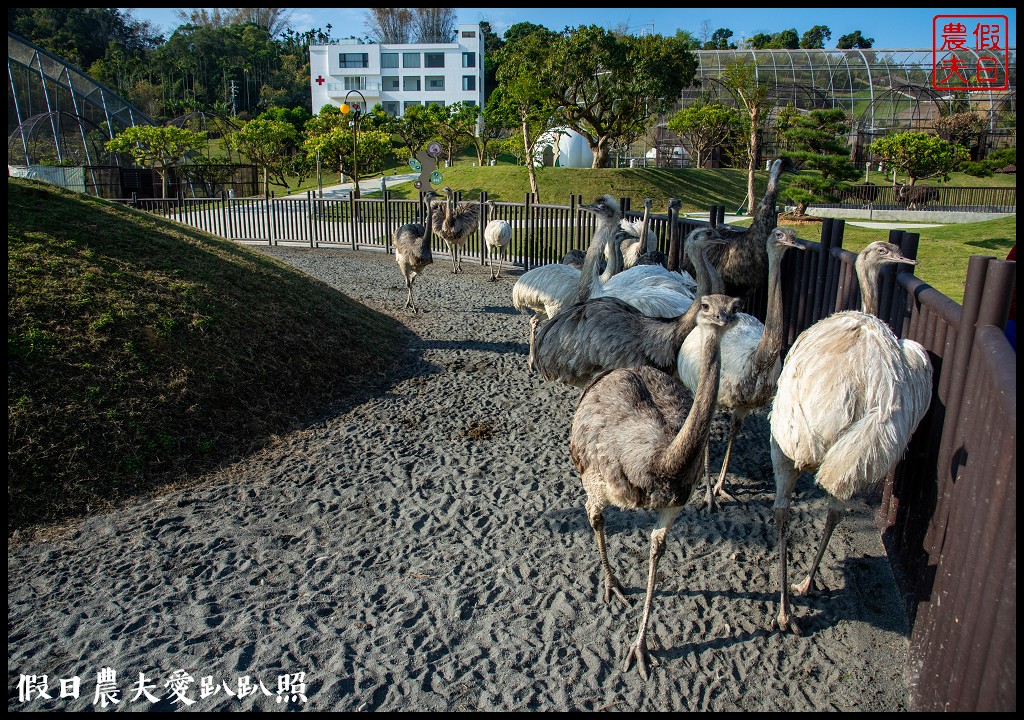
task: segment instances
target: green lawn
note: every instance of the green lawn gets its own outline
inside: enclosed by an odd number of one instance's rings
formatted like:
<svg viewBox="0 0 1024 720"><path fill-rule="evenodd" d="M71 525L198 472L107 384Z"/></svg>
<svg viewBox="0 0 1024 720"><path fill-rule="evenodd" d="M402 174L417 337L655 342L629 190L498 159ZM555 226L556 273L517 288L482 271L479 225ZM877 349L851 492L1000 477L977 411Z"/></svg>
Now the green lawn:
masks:
<svg viewBox="0 0 1024 720"><path fill-rule="evenodd" d="M919 233L918 265L915 269L915 275L958 303L962 303L968 262L972 255L982 255L1004 259L1016 240L1016 215L1008 217L974 223L951 224L930 228L913 228L910 223L893 223L897 226L906 225L908 231ZM860 227L847 222L844 231L843 248L857 252L871 242L888 239L889 230ZM803 225L798 228L801 236L814 241L820 240L820 230L814 225ZM749 219L734 224L749 225Z"/></svg>

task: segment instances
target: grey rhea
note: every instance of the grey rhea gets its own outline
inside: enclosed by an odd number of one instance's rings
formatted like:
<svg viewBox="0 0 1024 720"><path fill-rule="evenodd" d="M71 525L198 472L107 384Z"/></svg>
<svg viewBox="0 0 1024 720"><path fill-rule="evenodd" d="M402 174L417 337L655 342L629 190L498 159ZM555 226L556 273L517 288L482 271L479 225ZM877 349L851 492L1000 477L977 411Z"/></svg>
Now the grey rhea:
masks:
<svg viewBox="0 0 1024 720"><path fill-rule="evenodd" d="M604 508L609 507L658 511L657 523L651 535L646 593L637 636L628 649L623 670L628 672L634 660L646 680L649 664L656 664L648 649L647 635L658 562L664 553L669 530L703 473L706 447L718 391L721 360L719 343L722 335L734 320L739 300L723 295L708 295L694 302L700 308L695 321L703 332L701 380L696 393L691 395L670 375L648 366L615 369L598 375L582 394L573 418L570 437L570 454L586 495L586 514L594 533L604 574L604 602L610 603L613 595L628 607L623 586L610 566L604 529Z"/></svg>
<svg viewBox="0 0 1024 720"><path fill-rule="evenodd" d="M609 240L615 231L613 226L621 216L616 202L609 196L603 196L593 205L580 205L581 209L595 212L594 207L600 204L605 219L598 221L590 246L581 261L581 270L565 263L543 265L529 270L518 278L512 289L513 304L519 311L530 315L530 334L528 368L535 369L535 347L536 333L542 322L558 314L584 296L589 296L595 286L599 287L621 270L621 256ZM597 271L601 273L600 277L593 277ZM604 266L601 270L602 259Z"/></svg>
<svg viewBox="0 0 1024 720"><path fill-rule="evenodd" d="M709 475L707 487L706 502L709 511L715 510L718 498L735 500L725 489L725 479L734 442L747 414L770 403L774 395L782 364L780 358L783 341L782 262L785 252L791 248L805 249L792 228L778 227L768 235L766 247L768 259L768 305L764 324L747 313L740 313L736 323L723 335L721 381L718 399L718 406L731 414L730 429L724 456L717 482L712 485ZM699 329L685 339L678 355L677 372L684 385L694 392L699 380L701 342Z"/></svg>
<svg viewBox="0 0 1024 720"><path fill-rule="evenodd" d="M434 216L433 231L444 241L452 256L453 273L462 272L461 259L462 248L468 238L478 230L480 215L480 207L478 203L466 201L456 202L454 190L447 186L442 189L447 198L444 208L444 212Z"/></svg>
<svg viewBox="0 0 1024 720"><path fill-rule="evenodd" d="M776 206L779 178L783 171L790 171L794 168L786 158L777 158L770 167L768 182L764 196L756 208L750 227L742 228L723 225L703 227L691 232L691 234L710 234L722 237L726 243L709 251L710 262L717 269L723 280L725 293L742 297L764 286L768 278L766 243L769 235L777 223ZM687 256L683 267L692 273L693 260Z"/></svg>
<svg viewBox="0 0 1024 720"><path fill-rule="evenodd" d="M405 224L398 228L393 239L397 264L404 278L408 292L405 308L412 308L414 312L419 312L413 300L413 281L428 266L433 263L431 244L432 223L431 218L439 209L433 206L433 202L438 196L434 191L427 191L422 198L426 209L424 221Z"/></svg>
<svg viewBox="0 0 1024 720"><path fill-rule="evenodd" d="M676 317L651 317L619 297L602 296L586 300L564 309L541 326L535 335L534 366L546 380L559 381L583 388L602 370L649 365L672 375L676 373L677 354L685 338L695 327L699 303L692 302L683 314ZM709 235L695 238L688 250L698 258L696 298L721 290L711 285L713 279L705 272L706 246L722 241ZM596 212L607 212L603 204L595 203ZM587 274L586 269L581 275L581 289L583 279ZM580 296L589 297L589 292Z"/></svg>
<svg viewBox="0 0 1024 720"><path fill-rule="evenodd" d="M787 580L787 544L791 497L800 472L815 472L815 483L828 493L828 510L820 543L806 579L792 588L797 595L816 591L814 577L834 529L854 494L872 488L893 469L904 453L912 435L928 409L931 400L933 370L926 350L916 341L898 339L886 323L876 317L878 281L882 268L888 264L917 263L904 257L895 244L874 241L859 253L855 265L862 297L862 310L837 312L802 331L787 354L769 415L771 454L776 485L774 507L779 558L780 606L773 624L784 631L801 632L791 613Z"/></svg>

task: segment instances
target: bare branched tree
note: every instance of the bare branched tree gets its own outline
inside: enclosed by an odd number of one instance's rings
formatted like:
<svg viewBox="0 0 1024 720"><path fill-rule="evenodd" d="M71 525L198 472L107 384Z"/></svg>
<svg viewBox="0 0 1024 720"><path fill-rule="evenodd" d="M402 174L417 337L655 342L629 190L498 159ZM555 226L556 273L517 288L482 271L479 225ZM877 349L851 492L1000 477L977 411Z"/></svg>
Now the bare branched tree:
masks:
<svg viewBox="0 0 1024 720"><path fill-rule="evenodd" d="M231 23L227 8L223 13L220 8L193 8L189 9L175 9L175 16L184 24L191 25L197 27L214 28L223 27Z"/></svg>
<svg viewBox="0 0 1024 720"><path fill-rule="evenodd" d="M234 8L232 15L234 22L241 23L250 22L267 30L271 37L276 37L289 29L289 23L293 10L281 8Z"/></svg>
<svg viewBox="0 0 1024 720"><path fill-rule="evenodd" d="M368 8L365 24L368 34L379 43L396 44L406 44L410 43L414 30L414 19L413 12L406 8L381 8Z"/></svg>
<svg viewBox="0 0 1024 720"><path fill-rule="evenodd" d="M266 29L272 37L276 37L288 29L292 10L281 8L192 8L175 10L176 17L184 24L189 24L197 27L216 28L234 24L250 22Z"/></svg>
<svg viewBox="0 0 1024 720"><path fill-rule="evenodd" d="M420 43L448 43L452 41L457 27L457 14L455 8L415 8L416 35L415 42Z"/></svg>

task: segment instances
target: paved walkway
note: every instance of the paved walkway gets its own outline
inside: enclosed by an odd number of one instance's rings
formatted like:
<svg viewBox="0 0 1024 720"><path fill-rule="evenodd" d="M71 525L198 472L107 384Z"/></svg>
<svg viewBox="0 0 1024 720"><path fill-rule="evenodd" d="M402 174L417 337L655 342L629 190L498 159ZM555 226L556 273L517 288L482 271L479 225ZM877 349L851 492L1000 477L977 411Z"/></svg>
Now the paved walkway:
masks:
<svg viewBox="0 0 1024 720"><path fill-rule="evenodd" d="M847 219L845 224L874 229L894 229L907 230L923 228L941 227L943 224L935 224L896 222L885 222L873 221L851 220ZM738 221L749 219L750 215L739 215L726 213L724 216L724 223L729 224ZM685 213L686 217L708 221L710 214L706 212L704 213Z"/></svg>
<svg viewBox="0 0 1024 720"><path fill-rule="evenodd" d="M382 186L382 181L386 182L387 187L414 181L419 178L419 173L405 173L407 174L388 175L370 179L360 180L359 185L361 194L380 194ZM322 187L322 197L329 199L338 199L347 197L355 184L350 182ZM287 196L290 199L305 199L306 191Z"/></svg>

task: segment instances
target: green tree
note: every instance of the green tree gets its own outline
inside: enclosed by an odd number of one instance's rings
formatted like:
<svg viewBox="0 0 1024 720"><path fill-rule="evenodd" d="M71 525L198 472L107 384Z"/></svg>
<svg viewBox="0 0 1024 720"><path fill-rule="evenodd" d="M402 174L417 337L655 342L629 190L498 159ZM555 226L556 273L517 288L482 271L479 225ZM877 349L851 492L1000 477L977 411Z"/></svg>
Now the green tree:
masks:
<svg viewBox="0 0 1024 720"><path fill-rule="evenodd" d="M479 115L478 109L463 102L458 102L443 108L437 128L437 136L444 150L449 167L453 164L455 157L465 148L473 142Z"/></svg>
<svg viewBox="0 0 1024 720"><path fill-rule="evenodd" d="M766 47L772 49L797 49L799 46L799 36L795 28L791 28L773 34L769 42Z"/></svg>
<svg viewBox="0 0 1024 720"><path fill-rule="evenodd" d="M380 130L363 130L360 126L358 134L349 117L333 106L328 105L306 123L306 136L301 146L308 158L313 159L319 155L322 164L337 168L340 182L344 182L344 175L349 175L353 183L358 183L362 177L380 172L393 156L392 135Z"/></svg>
<svg viewBox="0 0 1024 720"><path fill-rule="evenodd" d="M93 8L62 8L38 7L34 8L11 8L8 12L8 30L81 68L89 68L95 63L105 59L113 64L113 58L108 58L108 52L122 52L125 62L141 59L146 53L159 45L164 40L148 22L135 21L131 9Z"/></svg>
<svg viewBox="0 0 1024 720"><path fill-rule="evenodd" d="M977 114L968 111L942 116L935 122L935 129L939 137L949 142L962 146L969 151L973 160L981 160L980 154L984 151L981 147L985 122Z"/></svg>
<svg viewBox="0 0 1024 720"><path fill-rule="evenodd" d="M489 157L494 157L494 152L488 153L488 148L491 143L498 141L508 136L509 130L505 123L498 121L492 122L487 110L479 114L479 132L471 136L477 155L478 165L485 166Z"/></svg>
<svg viewBox="0 0 1024 720"><path fill-rule="evenodd" d="M920 179L939 176L948 181L948 174L956 170L970 160L969 152L961 146L946 141L936 136L921 132L905 131L891 134L872 142L867 150L891 168L901 171L910 177L908 185L912 186Z"/></svg>
<svg viewBox="0 0 1024 720"><path fill-rule="evenodd" d="M734 95L743 109L745 126L748 139L747 147L748 163L748 214L753 215L756 206L755 195L755 174L760 162L762 135L769 114L775 103L769 83L759 81L756 63L749 63L741 59L728 64L723 70L721 78L722 82Z"/></svg>
<svg viewBox="0 0 1024 720"><path fill-rule="evenodd" d="M820 25L815 25L801 36L800 40L799 47L805 49L823 49L825 46L825 42L831 38L831 31L828 26Z"/></svg>
<svg viewBox="0 0 1024 720"><path fill-rule="evenodd" d="M491 94L497 86L497 77L498 59L500 55L500 51L504 45L504 41L493 31L489 22L481 20L480 25L484 47L484 63L483 82L484 94L483 103L485 107Z"/></svg>
<svg viewBox="0 0 1024 720"><path fill-rule="evenodd" d="M767 49L772 41L772 35L767 33L756 33L747 38L746 42L747 46L753 49Z"/></svg>
<svg viewBox="0 0 1024 720"><path fill-rule="evenodd" d="M173 126L136 126L125 129L105 144L106 149L112 152L127 154L137 163L151 168L160 174L162 181L162 197L167 198L168 181L167 170L181 163L189 153L197 152L206 146L206 133L193 131Z"/></svg>
<svg viewBox="0 0 1024 720"><path fill-rule="evenodd" d="M851 126L844 109L815 110L795 117L791 125L784 133L790 159L803 171L787 187L782 193L796 205L796 215L805 215L808 206L813 203L835 201L845 186L844 181L856 179L859 172L850 160L846 136Z"/></svg>
<svg viewBox="0 0 1024 720"><path fill-rule="evenodd" d="M711 149L729 142L741 129L741 123L738 111L716 102L692 105L682 109L668 121L667 128L684 135L687 139L690 151L696 158L696 167L703 167Z"/></svg>
<svg viewBox="0 0 1024 720"><path fill-rule="evenodd" d="M408 152L409 158L415 158L417 153L422 150L428 141L437 135L437 128L441 119L440 115L441 108L434 106L413 106L407 108L402 116L394 118L391 130L400 140Z"/></svg>
<svg viewBox="0 0 1024 720"><path fill-rule="evenodd" d="M540 136L553 125L558 114L558 102L547 89L543 76L548 50L558 39L555 34L543 27L527 23L520 23L512 26L506 34L506 43L501 52L497 74L499 84L488 103L485 112L489 123L510 130L511 136L507 143L507 151L526 165L532 193L540 198L535 165L532 161Z"/></svg>
<svg viewBox="0 0 1024 720"><path fill-rule="evenodd" d="M263 111L256 119L281 121L290 124L295 130L297 136L304 132L305 125L312 117L310 112L303 107L286 107L272 106Z"/></svg>
<svg viewBox="0 0 1024 720"><path fill-rule="evenodd" d="M729 40L733 35L733 31L727 28L719 28L714 31L709 39L705 44L703 49L710 50L717 50L734 49L737 47L734 43L730 43Z"/></svg>
<svg viewBox="0 0 1024 720"><path fill-rule="evenodd" d="M864 38L860 30L855 30L854 32L841 36L837 43L837 49L868 49L872 47L874 40L873 38Z"/></svg>
<svg viewBox="0 0 1024 720"><path fill-rule="evenodd" d="M702 44L699 38L691 32L677 28L675 35L676 40L687 50L699 50L702 48Z"/></svg>
<svg viewBox="0 0 1024 720"><path fill-rule="evenodd" d="M298 141L298 136L293 125L285 121L266 119L255 119L248 122L238 131L227 136L226 144L237 151L262 170L263 176L263 195L269 198L270 168L277 167L281 182L275 183L288 187L287 181L284 177L283 165L296 148Z"/></svg>
<svg viewBox="0 0 1024 720"><path fill-rule="evenodd" d="M690 84L697 68L697 59L679 40L655 35L618 37L603 28L592 25L567 30L555 39L545 56L539 80L548 90L552 101L560 108L561 121L585 137L594 155L593 168L607 167L612 143L642 135L654 119L674 106L682 89Z"/></svg>

